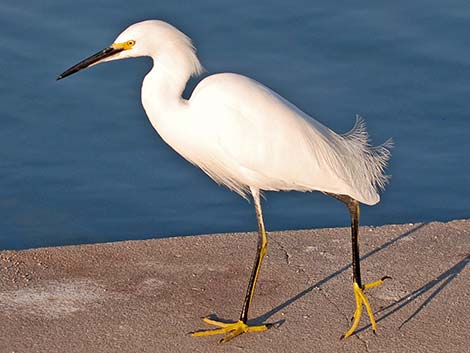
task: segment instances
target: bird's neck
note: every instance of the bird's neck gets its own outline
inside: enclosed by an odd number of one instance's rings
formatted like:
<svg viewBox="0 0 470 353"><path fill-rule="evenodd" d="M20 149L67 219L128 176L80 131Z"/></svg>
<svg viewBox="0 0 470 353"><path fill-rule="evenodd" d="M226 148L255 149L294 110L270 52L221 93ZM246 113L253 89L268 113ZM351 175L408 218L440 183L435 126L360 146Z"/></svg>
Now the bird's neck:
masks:
<svg viewBox="0 0 470 353"><path fill-rule="evenodd" d="M146 76L143 82L142 89L142 103L148 117L152 125L162 138L167 143L179 152L178 147L183 142L178 140L185 135L184 133L187 120L188 102L182 96L183 91L191 74L191 70L185 70L180 66L178 69L178 61L167 60L159 55L158 59L154 59L154 64L152 69Z"/></svg>
<svg viewBox="0 0 470 353"><path fill-rule="evenodd" d="M143 82L142 89L142 103L149 117L174 112L182 107L186 102L182 97L185 86L190 77L190 73L178 68L176 63L163 59L154 59L154 64L152 69L146 76Z"/></svg>

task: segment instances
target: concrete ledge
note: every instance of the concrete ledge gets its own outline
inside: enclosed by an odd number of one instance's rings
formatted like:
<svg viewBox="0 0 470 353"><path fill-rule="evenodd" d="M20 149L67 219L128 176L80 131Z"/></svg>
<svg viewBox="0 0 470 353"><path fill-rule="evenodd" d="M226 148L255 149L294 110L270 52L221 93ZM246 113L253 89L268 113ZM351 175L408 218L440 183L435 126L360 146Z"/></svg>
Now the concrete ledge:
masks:
<svg viewBox="0 0 470 353"><path fill-rule="evenodd" d="M446 223L411 224L361 228L361 243L363 276L365 281L371 281L385 275L393 277L382 286L370 290L369 296L378 320L378 335L373 336L366 315L362 318L358 334L341 342L338 337L346 331L355 306L351 283L349 228L277 232L270 233L268 254L264 263L251 314L255 321L278 323L277 327L265 332L243 335L226 344L217 344L219 337L192 338L187 332L207 327L198 319L210 313L224 319L238 319L256 247L256 236L250 233L228 234L15 251L0 251L0 352L68 352L245 352L469 352L470 301L470 220L459 220Z"/></svg>

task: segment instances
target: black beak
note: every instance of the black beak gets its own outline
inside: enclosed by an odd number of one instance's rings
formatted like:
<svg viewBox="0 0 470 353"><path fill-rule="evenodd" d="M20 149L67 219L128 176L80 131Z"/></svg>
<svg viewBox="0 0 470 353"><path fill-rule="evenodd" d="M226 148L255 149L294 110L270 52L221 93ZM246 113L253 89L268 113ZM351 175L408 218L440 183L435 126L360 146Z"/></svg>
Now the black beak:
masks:
<svg viewBox="0 0 470 353"><path fill-rule="evenodd" d="M64 72L58 76L56 80L60 80L81 70L88 67L93 64L103 59L113 55L120 52L124 50L124 48L115 48L111 46L111 47L106 48L75 65Z"/></svg>

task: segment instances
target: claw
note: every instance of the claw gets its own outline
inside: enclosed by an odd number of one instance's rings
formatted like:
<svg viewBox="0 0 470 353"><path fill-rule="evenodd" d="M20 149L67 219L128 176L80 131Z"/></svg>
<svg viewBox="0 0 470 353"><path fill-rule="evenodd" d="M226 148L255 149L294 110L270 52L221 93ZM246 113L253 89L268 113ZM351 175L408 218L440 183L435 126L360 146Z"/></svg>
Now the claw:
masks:
<svg viewBox="0 0 470 353"><path fill-rule="evenodd" d="M221 327L226 327L231 324L230 323L218 322L220 321L213 320L207 317L203 317L202 320L203 321L208 324L211 325Z"/></svg>
<svg viewBox="0 0 470 353"><path fill-rule="evenodd" d="M387 279L391 279L391 277L389 276L385 276L380 279L376 281L366 284L363 286L363 290L372 288L383 284Z"/></svg>
<svg viewBox="0 0 470 353"><path fill-rule="evenodd" d="M373 333L376 334L377 327L373 312L367 297L364 293L366 289L369 289L383 284L386 279L390 279L390 276L385 276L378 280L365 285L362 288L354 281L353 286L356 303L356 308L353 317L353 322L349 330L339 338L343 339L348 337L352 335L357 328L359 323L363 308L361 307L364 305L368 314L372 328Z"/></svg>
<svg viewBox="0 0 470 353"><path fill-rule="evenodd" d="M207 318L203 318L203 321L208 324L219 327L214 329L197 331L191 333L192 336L200 337L220 334L224 334L228 333L228 335L220 340L219 343L224 343L246 332L258 332L268 330L272 325L267 324L263 325L249 326L249 325L240 320L234 323L227 323L214 320Z"/></svg>
<svg viewBox="0 0 470 353"><path fill-rule="evenodd" d="M241 329L240 328L231 332L230 334L223 338L219 340L219 343L225 343L234 338L245 332Z"/></svg>

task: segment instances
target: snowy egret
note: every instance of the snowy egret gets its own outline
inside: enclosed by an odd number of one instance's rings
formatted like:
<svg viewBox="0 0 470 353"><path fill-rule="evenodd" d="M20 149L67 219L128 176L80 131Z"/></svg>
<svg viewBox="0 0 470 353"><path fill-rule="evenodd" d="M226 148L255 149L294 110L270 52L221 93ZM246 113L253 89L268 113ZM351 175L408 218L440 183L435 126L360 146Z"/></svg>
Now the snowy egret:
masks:
<svg viewBox="0 0 470 353"><path fill-rule="evenodd" d="M349 337L357 328L364 304L374 332L376 328L374 316L365 291L383 283L386 277L367 284L362 284L358 241L359 203L371 205L379 202L379 191L387 182L384 169L390 156L388 142L378 147L369 146L367 132L362 119L358 118L352 130L342 136L332 131L265 86L247 77L231 73L214 74L202 80L197 86L188 100L182 98L182 93L190 77L202 73L203 69L190 39L170 24L157 20L149 20L134 24L123 31L109 47L82 61L58 76L58 80L98 63L132 57L147 56L153 58L153 67L145 77L142 87L142 103L152 125L165 142L191 163L199 167L216 182L225 186L246 198L252 194L259 229L257 251L240 317L237 322L227 323L204 318L204 322L219 328L192 332L194 336L227 334L220 342L225 342L245 332L266 330L270 325L249 325L248 317L262 261L267 249L267 236L264 225L260 197L261 191L320 191L346 203L351 219L353 287L356 304L352 326L342 337Z"/></svg>

